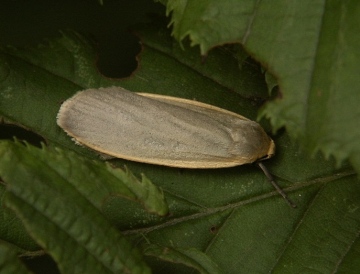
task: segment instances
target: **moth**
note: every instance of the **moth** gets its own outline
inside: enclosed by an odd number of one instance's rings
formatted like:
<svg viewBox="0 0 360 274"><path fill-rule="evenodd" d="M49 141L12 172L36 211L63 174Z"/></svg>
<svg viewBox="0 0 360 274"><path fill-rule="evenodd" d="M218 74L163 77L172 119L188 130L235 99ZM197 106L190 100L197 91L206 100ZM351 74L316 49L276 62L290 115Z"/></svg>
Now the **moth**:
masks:
<svg viewBox="0 0 360 274"><path fill-rule="evenodd" d="M88 147L100 153L133 161L182 168L223 168L252 163L257 163L277 190L291 206L295 206L277 185L261 161L272 157L275 152L275 144L259 124L233 112L214 106L196 101L174 97L147 93L135 93L119 87L108 87L110 88L90 89L79 92L62 104L57 116L57 124L78 143Z"/></svg>

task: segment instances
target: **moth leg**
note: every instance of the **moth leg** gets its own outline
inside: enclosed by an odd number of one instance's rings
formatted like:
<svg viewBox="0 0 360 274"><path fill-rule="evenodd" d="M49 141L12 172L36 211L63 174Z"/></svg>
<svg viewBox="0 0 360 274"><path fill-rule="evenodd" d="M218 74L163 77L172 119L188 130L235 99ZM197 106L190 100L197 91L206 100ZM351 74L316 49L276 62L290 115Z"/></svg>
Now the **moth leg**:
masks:
<svg viewBox="0 0 360 274"><path fill-rule="evenodd" d="M291 207L296 208L297 206L290 200L286 194L277 184L274 180L272 176L265 166L264 166L262 162L257 162L256 164L261 168L265 175L268 179L271 184L272 184L277 191L286 201Z"/></svg>

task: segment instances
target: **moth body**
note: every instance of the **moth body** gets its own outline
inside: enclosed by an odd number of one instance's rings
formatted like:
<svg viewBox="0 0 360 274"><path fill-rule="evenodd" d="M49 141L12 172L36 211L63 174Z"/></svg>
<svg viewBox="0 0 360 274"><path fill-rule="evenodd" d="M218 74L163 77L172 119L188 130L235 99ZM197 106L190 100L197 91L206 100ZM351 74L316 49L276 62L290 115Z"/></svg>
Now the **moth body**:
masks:
<svg viewBox="0 0 360 274"><path fill-rule="evenodd" d="M280 193L290 206L297 207L287 197L285 193L279 188L260 160L268 159L274 155L275 145L273 141L265 132L259 124L240 115L214 106L190 100L153 94L131 92L119 87L109 87L111 88L89 89L79 92L62 104L57 117L57 124L78 143L86 146L102 154L134 161L183 168L220 168L241 165L256 162L276 189Z"/></svg>

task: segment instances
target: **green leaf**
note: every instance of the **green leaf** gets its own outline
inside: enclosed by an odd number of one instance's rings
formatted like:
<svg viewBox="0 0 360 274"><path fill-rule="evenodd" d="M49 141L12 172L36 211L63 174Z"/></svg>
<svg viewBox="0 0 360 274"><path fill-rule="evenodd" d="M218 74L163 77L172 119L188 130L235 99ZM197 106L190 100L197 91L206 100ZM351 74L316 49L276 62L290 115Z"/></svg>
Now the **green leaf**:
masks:
<svg viewBox="0 0 360 274"><path fill-rule="evenodd" d="M360 184L353 170L346 165L336 170L334 161L327 161L319 154L310 159L289 137L286 132L280 132L273 137L277 147L276 156L265 164L284 190L297 205L297 209L290 208L268 182L260 170L250 165L218 170L193 170L170 168L112 159L111 164L116 166L126 164L135 174L144 173L152 181L162 188L169 206L169 215L161 218L145 212L129 200L111 199L101 215L122 231L125 236L139 246L145 242L176 250L196 249L206 254L223 273L260 273L276 271L280 273L289 273L288 269L295 266L298 272L305 272L311 269L319 269L325 273L346 270L356 272L357 259L360 225ZM8 73L0 84L0 113L5 119L29 128L44 137L50 147L55 146L81 154L92 160L96 155L85 148L75 145L56 124L56 115L61 102L79 90L91 87L118 85L133 91L158 93L193 99L225 108L254 119L262 102L268 98L264 77L259 66L248 57L242 64L237 63L242 55L236 45L212 50L203 64L196 54L197 50L186 48L184 52L161 26L149 25L137 28L143 47L139 57L139 66L132 76L122 80L106 78L99 73L95 66L96 52L85 38L73 32L64 32L60 38L51 40L37 49L3 48L0 68L7 68ZM182 268L180 264L159 264L159 257L145 259L156 273L189 273L189 268ZM57 247L62 252L72 252L73 248L61 242ZM61 199L69 200L75 194L68 190ZM83 194L81 201L91 201L91 194ZM185 260L175 252L173 261ZM95 208L88 214L100 214L99 209ZM263 120L263 126L270 131L269 125ZM101 181L104 174L98 174L97 180ZM85 223L86 228L97 224ZM188 258L196 261L194 253ZM322 221L321 226L316 222L317 218Z"/></svg>
<svg viewBox="0 0 360 274"><path fill-rule="evenodd" d="M192 45L199 45L202 54L206 54L213 47L227 43L240 43L259 61L263 64L277 77L281 92L276 100L267 103L261 111L261 115L270 118L274 131L284 126L292 137L297 138L312 155L321 150L327 158L334 156L338 163L348 159L360 174L360 129L357 118L360 114L360 109L356 106L360 101L360 79L357 74L360 57L357 53L360 46L359 28L360 22L360 7L357 1L288 1L284 0L268 1L240 1L236 0L220 1L215 0L199 1L184 1L166 0L167 14L171 15L172 35L180 41L189 36Z"/></svg>
<svg viewBox="0 0 360 274"><path fill-rule="evenodd" d="M157 245L151 244L153 245L148 245L144 247L144 254L148 256L154 256L166 261L169 261L175 263L181 263L185 265L190 266L196 269L201 273L221 273L221 271L215 263L205 254L196 249L192 248L188 249L183 249L179 248L177 249L166 247L162 247Z"/></svg>
<svg viewBox="0 0 360 274"><path fill-rule="evenodd" d="M140 253L129 244L110 224L99 211L101 204L107 195L121 195L131 198L137 197L127 188L126 184L137 184L136 179L132 175L125 179L123 185L119 177L125 178L125 174L115 169L109 169L108 165L94 162L77 157L74 153L66 153L61 151L51 152L31 147L25 147L18 143L2 141L0 145L0 175L7 185L8 193L5 201L10 208L14 209L23 221L29 232L42 247L49 252L58 263L64 273L72 272L74 265L83 273L95 270L99 273L106 273L114 271L132 271L140 273L147 273L149 269L141 261ZM69 253L65 250L79 250L75 253ZM55 247L64 245L60 249ZM152 186L147 180L147 185Z"/></svg>
<svg viewBox="0 0 360 274"><path fill-rule="evenodd" d="M95 207L100 210L107 206L107 200L123 197L141 203L148 212L155 213L162 216L168 214L168 208L164 198L163 192L154 185L143 174L142 181L139 181L127 168L125 172L121 169L112 167L110 164L96 161L90 161L79 156L74 153L63 151L58 148L54 151L41 150L28 146L29 159L35 159L42 164L46 163L47 170L42 169L44 173L50 173L54 171L63 178L67 178L69 184L73 185L75 188L88 198ZM18 154L22 150L13 146L12 143L5 143L4 146L8 146L10 151L15 150ZM39 172L36 167L32 167L35 174ZM6 164L3 170L11 174L11 170L6 170ZM4 158L3 161L12 161ZM24 165L28 164L25 160Z"/></svg>
<svg viewBox="0 0 360 274"><path fill-rule="evenodd" d="M5 242L10 243L15 246L17 246L19 250L34 251L38 250L40 248L32 238L27 234L25 229L22 223L10 209L4 206L0 207L0 231L1 239ZM6 194L6 188L4 184L0 184L1 205L5 204Z"/></svg>
<svg viewBox="0 0 360 274"><path fill-rule="evenodd" d="M0 272L3 273L12 273L23 274L27 274L32 273L28 271L19 258L17 253L17 249L3 242L0 242Z"/></svg>

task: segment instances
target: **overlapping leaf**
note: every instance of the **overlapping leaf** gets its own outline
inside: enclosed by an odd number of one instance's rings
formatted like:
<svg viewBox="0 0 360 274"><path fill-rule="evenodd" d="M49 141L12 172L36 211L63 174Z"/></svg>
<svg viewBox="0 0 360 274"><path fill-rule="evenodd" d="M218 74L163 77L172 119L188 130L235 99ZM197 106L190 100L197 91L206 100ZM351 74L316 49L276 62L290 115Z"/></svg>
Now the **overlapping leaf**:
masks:
<svg viewBox="0 0 360 274"><path fill-rule="evenodd" d="M360 94L360 81L357 70L360 57L357 53L360 46L359 28L360 24L360 7L357 1L312 1L308 0L289 1L285 0L269 1L239 1L235 0L219 1L214 0L200 1L183 1L169 0L161 2L167 5L167 11L170 16L173 36L179 40L189 37L192 45L199 45L202 54L206 54L213 47L227 43L241 43L259 61L263 64L277 77L281 92L278 98L266 104L261 114L271 119L274 130L284 126L292 136L297 138L312 155L320 149L328 158L332 154L338 162L349 160L360 173L360 131L358 125Z"/></svg>

